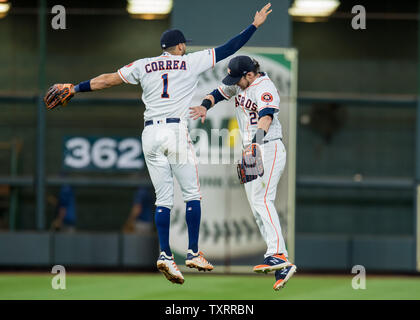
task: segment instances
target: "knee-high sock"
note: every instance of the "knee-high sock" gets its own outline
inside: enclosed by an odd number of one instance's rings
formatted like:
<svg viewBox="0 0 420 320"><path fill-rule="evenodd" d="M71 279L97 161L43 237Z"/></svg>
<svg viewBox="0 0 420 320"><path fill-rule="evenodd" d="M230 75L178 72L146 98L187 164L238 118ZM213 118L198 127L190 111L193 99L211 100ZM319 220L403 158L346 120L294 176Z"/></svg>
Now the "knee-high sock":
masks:
<svg viewBox="0 0 420 320"><path fill-rule="evenodd" d="M201 204L199 200L193 200L186 203L186 221L188 229L189 244L188 248L194 252L198 252L198 246L199 232L201 216Z"/></svg>
<svg viewBox="0 0 420 320"><path fill-rule="evenodd" d="M165 207L156 207L155 216L155 222L158 233L159 240L161 251L164 251L168 256L172 256L172 253L170 249L169 240L170 217L170 209Z"/></svg>

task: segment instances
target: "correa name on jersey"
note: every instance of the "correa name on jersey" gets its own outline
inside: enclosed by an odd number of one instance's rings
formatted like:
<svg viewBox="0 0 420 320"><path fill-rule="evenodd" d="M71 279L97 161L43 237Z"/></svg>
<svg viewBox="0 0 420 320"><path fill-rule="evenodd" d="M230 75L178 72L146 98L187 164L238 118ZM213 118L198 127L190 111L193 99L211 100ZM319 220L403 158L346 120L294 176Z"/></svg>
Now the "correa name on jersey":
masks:
<svg viewBox="0 0 420 320"><path fill-rule="evenodd" d="M162 61L157 61L149 63L145 65L145 69L146 73L149 73L157 71L172 70L185 70L186 72L187 68L186 61L174 60L166 60Z"/></svg>

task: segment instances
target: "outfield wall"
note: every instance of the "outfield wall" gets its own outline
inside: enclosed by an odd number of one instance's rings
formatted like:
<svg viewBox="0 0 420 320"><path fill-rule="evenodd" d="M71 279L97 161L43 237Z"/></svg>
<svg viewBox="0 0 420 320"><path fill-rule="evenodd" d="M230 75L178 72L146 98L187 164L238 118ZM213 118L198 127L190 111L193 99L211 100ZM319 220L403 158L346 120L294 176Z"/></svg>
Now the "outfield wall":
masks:
<svg viewBox="0 0 420 320"><path fill-rule="evenodd" d="M116 233L80 233L68 234L29 232L16 232L10 233L2 232L0 236L0 268L50 268L54 265L59 264L67 268L86 268L123 269L155 270L156 259L159 253L157 235L148 236ZM415 245L415 238L402 236L388 237L358 236L353 237L341 236L323 236L312 234L296 234L296 258L295 262L301 272L322 271L350 273L353 265L363 265L368 273L373 272L409 273L416 272ZM252 262L259 263L258 257L254 257L254 261L231 260L232 264L246 266ZM217 269L218 264L214 263L218 272L229 272L229 268ZM241 272L251 272L251 268L240 268Z"/></svg>

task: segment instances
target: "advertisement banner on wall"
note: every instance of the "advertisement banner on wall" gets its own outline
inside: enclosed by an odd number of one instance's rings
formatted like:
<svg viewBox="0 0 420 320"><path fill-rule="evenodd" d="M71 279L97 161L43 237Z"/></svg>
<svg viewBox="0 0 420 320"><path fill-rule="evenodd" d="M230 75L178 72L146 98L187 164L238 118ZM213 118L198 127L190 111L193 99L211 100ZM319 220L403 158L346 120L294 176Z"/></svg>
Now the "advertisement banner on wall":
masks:
<svg viewBox="0 0 420 320"><path fill-rule="evenodd" d="M226 271L243 269L249 270L249 265L261 263L267 246L261 236L248 202L244 187L239 182L236 170L236 162L240 159L241 145L235 113L234 99L219 103L207 113L207 119L203 125L200 120L190 121L189 126L191 138L197 155L202 199L202 211L199 248L211 262L220 267L219 271ZM287 153L286 166L278 186L275 205L279 216L290 259L294 259L294 215L295 193L296 117L297 50L286 48L249 48L241 49L236 55L248 55L259 62L261 71L266 72L277 88L281 99L279 117L283 132L283 140ZM182 265L185 258L188 244L188 236L185 218L185 206L178 183L175 181L175 199L171 217L170 243L176 259ZM220 85L227 71L227 64L233 56L216 64L214 68L201 75L191 106L198 106L205 96ZM227 138L220 138L221 129L228 133ZM189 47L192 52L205 48Z"/></svg>

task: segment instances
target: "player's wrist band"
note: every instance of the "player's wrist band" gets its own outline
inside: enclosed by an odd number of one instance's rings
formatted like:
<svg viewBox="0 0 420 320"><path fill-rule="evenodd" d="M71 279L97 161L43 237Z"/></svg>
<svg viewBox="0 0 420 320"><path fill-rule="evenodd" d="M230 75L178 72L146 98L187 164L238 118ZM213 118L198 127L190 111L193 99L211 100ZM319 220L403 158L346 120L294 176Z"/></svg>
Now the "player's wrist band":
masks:
<svg viewBox="0 0 420 320"><path fill-rule="evenodd" d="M204 99L201 104L201 106L204 106L207 110L211 108L212 103L210 99Z"/></svg>
<svg viewBox="0 0 420 320"><path fill-rule="evenodd" d="M263 144L263 140L267 133L266 131L260 128L259 128L253 138L252 143Z"/></svg>
<svg viewBox="0 0 420 320"><path fill-rule="evenodd" d="M87 92L92 91L91 88L90 84L90 80L88 80L83 82L82 82L75 86L75 92Z"/></svg>

